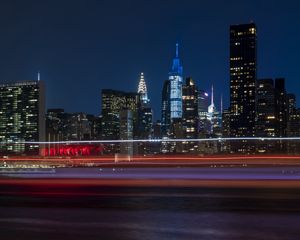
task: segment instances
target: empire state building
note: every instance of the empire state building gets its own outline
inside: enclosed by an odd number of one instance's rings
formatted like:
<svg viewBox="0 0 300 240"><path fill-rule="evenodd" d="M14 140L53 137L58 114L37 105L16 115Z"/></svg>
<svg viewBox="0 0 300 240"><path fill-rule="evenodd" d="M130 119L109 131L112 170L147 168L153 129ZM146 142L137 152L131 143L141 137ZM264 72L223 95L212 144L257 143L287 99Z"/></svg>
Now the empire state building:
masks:
<svg viewBox="0 0 300 240"><path fill-rule="evenodd" d="M173 59L171 70L169 73L170 89L170 114L171 120L182 118L182 97L183 69L180 61L179 54L179 45L177 42L176 47L176 53L174 58Z"/></svg>

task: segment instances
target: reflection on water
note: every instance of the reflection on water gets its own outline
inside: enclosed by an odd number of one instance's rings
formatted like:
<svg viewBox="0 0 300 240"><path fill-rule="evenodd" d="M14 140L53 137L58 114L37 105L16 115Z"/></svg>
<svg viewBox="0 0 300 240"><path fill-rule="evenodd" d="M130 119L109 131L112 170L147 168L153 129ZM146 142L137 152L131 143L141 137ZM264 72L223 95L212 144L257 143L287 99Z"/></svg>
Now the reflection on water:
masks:
<svg viewBox="0 0 300 240"><path fill-rule="evenodd" d="M299 239L300 233L299 225L300 217L300 208L299 204L300 190L229 189L157 188L103 188L99 189L85 189L84 191L97 191L103 194L92 196L64 196L52 194L48 196L0 196L0 227L1 239L122 239L237 239Z"/></svg>

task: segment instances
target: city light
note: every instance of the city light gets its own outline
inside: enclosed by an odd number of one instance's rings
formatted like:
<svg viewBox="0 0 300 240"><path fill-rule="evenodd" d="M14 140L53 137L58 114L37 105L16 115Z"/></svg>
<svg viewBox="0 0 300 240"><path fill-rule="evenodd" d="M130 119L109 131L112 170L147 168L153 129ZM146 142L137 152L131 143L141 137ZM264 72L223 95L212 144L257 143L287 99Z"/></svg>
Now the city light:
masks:
<svg viewBox="0 0 300 240"><path fill-rule="evenodd" d="M0 239L35 240L47 239L64 240L100 239L111 240L168 239L197 240L217 239L300 240L300 106L296 99L300 94L299 68L300 48L300 1L220 1L142 1L138 0L84 1L44 1L4 0L0 2L1 15L0 64Z"/></svg>
<svg viewBox="0 0 300 240"><path fill-rule="evenodd" d="M178 139L170 139L166 138L160 139L127 139L119 140L121 139L113 140L87 140L65 141L48 141L50 142L43 141L45 142L34 141L10 142L10 144L36 144L40 145L53 144L63 144L67 145L72 144L95 144L100 143L98 144L109 143L130 143L132 142L137 143L148 142L152 143L159 142L184 142L188 141L189 142L208 142L231 141L239 141L243 140L256 141L296 141L300 140L300 137L219 137L215 138L202 138L188 139L184 138ZM2 145L7 143L0 142L0 145Z"/></svg>

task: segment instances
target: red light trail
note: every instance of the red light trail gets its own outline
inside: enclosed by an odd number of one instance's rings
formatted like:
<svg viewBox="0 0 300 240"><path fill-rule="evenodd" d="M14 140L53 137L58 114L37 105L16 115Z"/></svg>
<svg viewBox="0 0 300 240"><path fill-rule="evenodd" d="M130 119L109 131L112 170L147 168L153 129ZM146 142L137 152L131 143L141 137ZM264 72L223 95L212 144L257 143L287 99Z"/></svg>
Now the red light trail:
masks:
<svg viewBox="0 0 300 240"><path fill-rule="evenodd" d="M166 155L144 156L134 156L130 158L130 161L128 161L127 157L121 158L119 156L117 160L113 155L101 156L93 157L89 156L83 157L84 156L76 157L20 157L9 157L2 160L8 163L11 162L25 162L35 164L60 163L71 164L87 164L91 163L104 164L116 164L118 163L129 164L132 166L136 165L151 164L219 164L255 164L259 165L272 164L293 164L297 165L300 164L300 156L276 155L256 156L258 155L248 156L239 156L235 155L223 156L197 156L175 155Z"/></svg>

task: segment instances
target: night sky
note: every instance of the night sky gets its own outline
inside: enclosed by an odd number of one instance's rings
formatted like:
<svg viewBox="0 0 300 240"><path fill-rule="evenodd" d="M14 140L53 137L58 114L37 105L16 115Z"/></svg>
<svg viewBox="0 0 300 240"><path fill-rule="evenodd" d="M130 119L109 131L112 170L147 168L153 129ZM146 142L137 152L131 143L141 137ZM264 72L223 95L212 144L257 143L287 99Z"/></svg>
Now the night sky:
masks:
<svg viewBox="0 0 300 240"><path fill-rule="evenodd" d="M244 1L208 1L186 0L182 1L172 0L111 0L103 1L83 0L61 1L1 0L0 5L0 82L20 80L37 79L37 72L41 71L41 77L47 84L47 108L64 108L68 112L85 112L99 115L101 107L100 100L101 89L106 88L128 91L136 91L140 72L144 72L155 119L160 119L161 93L163 82L167 79L177 40L181 45L180 53L184 69L184 75L194 77L200 89L209 90L214 83L217 106L219 108L219 97L222 92L226 107L229 102L229 24L249 23L254 20L258 29L258 77L285 77L287 82L287 90L296 94L300 101L300 1L264 1L260 0Z"/></svg>

